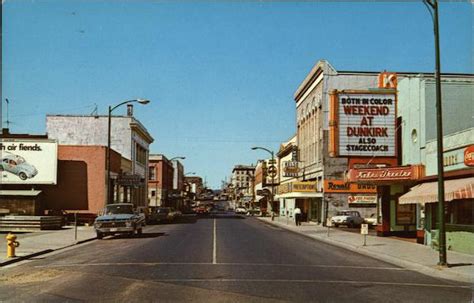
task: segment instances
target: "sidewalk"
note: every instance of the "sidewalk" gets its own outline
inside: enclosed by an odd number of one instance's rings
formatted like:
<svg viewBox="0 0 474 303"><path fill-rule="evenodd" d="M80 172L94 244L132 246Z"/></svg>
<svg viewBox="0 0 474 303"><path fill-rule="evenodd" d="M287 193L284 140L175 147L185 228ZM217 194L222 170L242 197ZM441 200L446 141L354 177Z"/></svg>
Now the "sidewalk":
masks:
<svg viewBox="0 0 474 303"><path fill-rule="evenodd" d="M93 226L78 226L77 233L77 241L75 238L75 232L74 227L68 226L60 230L53 230L24 233L13 233L15 234L20 245L16 250L16 258L7 258L7 242L5 238L8 233L0 233L0 267L43 254L92 240L96 238L95 232Z"/></svg>
<svg viewBox="0 0 474 303"><path fill-rule="evenodd" d="M441 268L436 265L439 259L439 253L428 246L408 242L387 237L367 236L366 242L366 246L363 246L364 238L362 234L343 231L333 227L330 229L328 237L328 228L314 223L304 223L300 226L295 226L294 221L287 222L286 218L275 217L274 221L267 217L258 217L258 219L268 224L271 224L314 239L353 251L405 268L419 272L426 275L463 282L470 283L474 283L474 256L450 251L447 252L447 258L450 268Z"/></svg>

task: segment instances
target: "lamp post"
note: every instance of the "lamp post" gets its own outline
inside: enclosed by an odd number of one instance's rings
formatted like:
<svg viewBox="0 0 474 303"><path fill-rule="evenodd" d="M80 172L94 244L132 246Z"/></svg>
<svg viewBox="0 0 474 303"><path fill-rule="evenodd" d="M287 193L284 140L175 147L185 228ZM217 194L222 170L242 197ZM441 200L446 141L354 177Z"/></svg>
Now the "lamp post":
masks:
<svg viewBox="0 0 474 303"><path fill-rule="evenodd" d="M121 103L113 107L109 106L108 111L108 129L106 158L107 168L107 195L106 200L107 204L110 204L110 194L111 190L110 181L111 174L110 167L110 160L111 138L111 115L114 110L119 107L125 104L134 103L139 103L143 105L150 103L150 100L144 99L135 99L131 100L128 100Z"/></svg>
<svg viewBox="0 0 474 303"><path fill-rule="evenodd" d="M438 5L438 0L424 0L423 2L427 7L432 17L434 29L435 49L435 70L436 92L436 111L437 133L437 157L438 179L438 210L439 232L438 240L439 244L439 260L438 265L443 266L447 266L446 245L445 218L445 199L444 176L443 153L443 138L442 115L441 86L440 56L439 37Z"/></svg>
<svg viewBox="0 0 474 303"><path fill-rule="evenodd" d="M253 147L250 149L255 150L263 150L267 152L271 155L271 164L269 168L270 170L270 167L275 167L274 164L275 166L274 152L266 148L262 147ZM271 192L270 211L273 212L273 205L274 193L275 173L272 173L271 175L272 183L271 188ZM273 214L272 217L273 219Z"/></svg>

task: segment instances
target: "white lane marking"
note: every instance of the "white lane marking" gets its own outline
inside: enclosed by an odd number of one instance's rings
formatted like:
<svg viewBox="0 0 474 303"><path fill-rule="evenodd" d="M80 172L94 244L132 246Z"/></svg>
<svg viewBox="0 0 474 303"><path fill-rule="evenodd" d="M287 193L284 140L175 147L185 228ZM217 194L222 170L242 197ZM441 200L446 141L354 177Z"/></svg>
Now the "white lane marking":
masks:
<svg viewBox="0 0 474 303"><path fill-rule="evenodd" d="M402 286L419 287L442 288L454 288L471 289L471 286L433 284L411 283L384 282L374 281L363 281L333 280L312 280L308 279L302 280L280 279L157 279L152 282L204 282L208 283L211 282L248 282L253 283L260 282L267 283L271 282L284 283L310 283L333 284L368 284L386 286Z"/></svg>
<svg viewBox="0 0 474 303"><path fill-rule="evenodd" d="M267 267L289 267L302 268L300 267L309 268L319 268L342 269L352 269L375 270L409 271L409 269L400 268L394 267L374 267L354 266L332 265L320 265L298 264L279 264L257 263L219 263L217 264L221 266L237 266L241 267L246 266L256 267L260 266ZM166 266L171 265L175 265L179 266L186 265L212 265L218 263L208 263L184 262L144 262L138 263L127 262L123 263L75 263L61 264L39 265L34 267L38 268L59 267L75 267L98 266L158 266L162 265Z"/></svg>
<svg viewBox="0 0 474 303"><path fill-rule="evenodd" d="M217 264L217 247L216 230L216 219L214 219L213 236L213 253L212 264Z"/></svg>

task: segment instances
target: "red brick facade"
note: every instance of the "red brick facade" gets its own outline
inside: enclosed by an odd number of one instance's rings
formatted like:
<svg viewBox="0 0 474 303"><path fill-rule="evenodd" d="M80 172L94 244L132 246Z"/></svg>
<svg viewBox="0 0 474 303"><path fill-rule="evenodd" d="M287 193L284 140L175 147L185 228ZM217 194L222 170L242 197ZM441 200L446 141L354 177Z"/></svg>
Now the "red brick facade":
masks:
<svg viewBox="0 0 474 303"><path fill-rule="evenodd" d="M84 146L58 145L58 184L44 189L46 206L46 209L56 210L77 211L85 213L97 213L104 207L106 198L106 147L102 146ZM120 173L121 158L120 154L112 150L111 153L111 172L116 173Z"/></svg>

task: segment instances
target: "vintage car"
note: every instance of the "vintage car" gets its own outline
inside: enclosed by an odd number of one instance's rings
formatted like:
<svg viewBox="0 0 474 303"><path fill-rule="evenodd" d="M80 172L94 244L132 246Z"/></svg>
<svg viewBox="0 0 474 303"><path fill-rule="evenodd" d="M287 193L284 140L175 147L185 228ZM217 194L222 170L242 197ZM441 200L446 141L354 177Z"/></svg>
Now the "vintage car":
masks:
<svg viewBox="0 0 474 303"><path fill-rule="evenodd" d="M22 180L27 180L28 178L32 178L37 175L38 171L34 166L30 164L21 156L8 153L3 155L0 164L0 171L6 171L18 176Z"/></svg>
<svg viewBox="0 0 474 303"><path fill-rule="evenodd" d="M340 225L345 225L349 227L352 227L359 226L365 222L364 218L362 217L358 211L348 210L341 210L343 211L338 211L335 217L334 215L331 219L332 224L337 227Z"/></svg>
<svg viewBox="0 0 474 303"><path fill-rule="evenodd" d="M169 207L159 207L155 208L152 208L149 215L149 221L153 223L170 223L172 222L179 217L181 213L174 210L173 208Z"/></svg>
<svg viewBox="0 0 474 303"><path fill-rule="evenodd" d="M145 225L145 220L143 216L139 214L137 210L135 210L133 204L129 203L119 203L115 204L111 204L107 205L101 214L95 219L94 226L98 239L102 239L104 236L118 234L126 234L133 235L142 233L143 226Z"/></svg>

